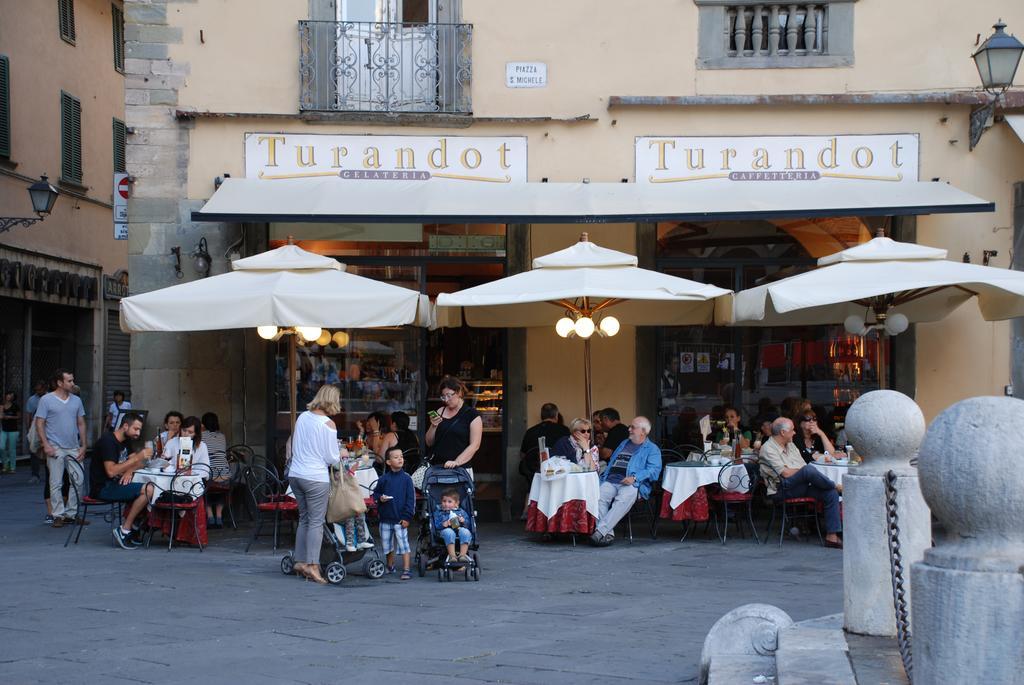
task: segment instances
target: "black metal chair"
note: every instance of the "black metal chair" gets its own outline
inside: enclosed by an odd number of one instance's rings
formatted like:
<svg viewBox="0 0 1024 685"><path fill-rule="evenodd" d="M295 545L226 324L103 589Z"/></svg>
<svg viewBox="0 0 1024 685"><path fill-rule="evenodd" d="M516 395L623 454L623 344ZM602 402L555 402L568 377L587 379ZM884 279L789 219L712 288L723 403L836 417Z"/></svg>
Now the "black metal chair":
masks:
<svg viewBox="0 0 1024 685"><path fill-rule="evenodd" d="M709 491L708 496L714 517L716 532L722 543L726 543L728 532L730 506L745 509L747 522L756 544L760 542L753 520L752 508L754 496L759 480L759 472L756 461L751 457L743 457L741 464L731 463L723 465L719 471L717 487ZM739 532L743 535L741 520L734 510L734 522ZM719 510L723 514L723 526L719 526Z"/></svg>
<svg viewBox="0 0 1024 685"><path fill-rule="evenodd" d="M796 497L786 495L785 481L777 471L769 464L761 462L759 466L762 470L766 469L772 473L778 481L778 489L776 495L768 496L767 500L772 507L768 524L765 533L765 544L767 544L772 525L775 519L776 513L781 513L779 544L780 549L787 530L787 524L793 521L803 519L813 519L820 544L824 544L818 514L819 502L816 498L808 496Z"/></svg>
<svg viewBox="0 0 1024 685"><path fill-rule="evenodd" d="M258 537L267 517L272 514L273 530L273 549L276 553L278 545L279 527L282 520L298 521L298 506L295 498L287 494L287 485L277 477L275 471L264 467L253 465L246 469L244 477L248 492L251 509L255 513L256 523L252 537L245 549L246 554Z"/></svg>
<svg viewBox="0 0 1024 685"><path fill-rule="evenodd" d="M121 515L121 503L91 497L87 494L83 494L79 488L79 483L85 485L85 474L84 465L72 456L65 456L65 472L69 474L68 481L75 494L79 504L75 522L70 527L64 545L66 549L74 536L74 543L78 544L84 523L88 516L90 507L99 508L106 508L102 515L104 521L111 523L111 531L114 525L120 525ZM72 470L78 475L77 479L71 476ZM111 535L111 545L115 544Z"/></svg>
<svg viewBox="0 0 1024 685"><path fill-rule="evenodd" d="M222 477L213 477L207 482L206 495L223 496L225 507L233 530L237 530L237 524L233 510L235 490L240 487L244 487L243 476L244 467L242 462L233 461L229 460L229 474L226 478Z"/></svg>
<svg viewBox="0 0 1024 685"><path fill-rule="evenodd" d="M171 480L170 489L161 494L152 505L154 509L167 511L170 519L170 533L168 539L168 552L172 549L175 536L175 529L179 516L193 515L193 528L196 543L201 553L204 548L199 533L199 517L206 515L203 496L205 491L205 481L209 479L211 469L203 464L193 464L189 468L177 470ZM146 543L148 550L156 529L151 527ZM168 493L166 498L161 496ZM193 480L198 476L200 480Z"/></svg>
<svg viewBox="0 0 1024 685"><path fill-rule="evenodd" d="M656 503L660 502L661 492L661 479L664 469L664 451L663 454L663 465L656 478L652 481L649 495L645 498L638 494L637 500L631 508L626 517L627 538L631 545L633 538L632 521L635 514L646 518L652 541L656 539L659 510Z"/></svg>

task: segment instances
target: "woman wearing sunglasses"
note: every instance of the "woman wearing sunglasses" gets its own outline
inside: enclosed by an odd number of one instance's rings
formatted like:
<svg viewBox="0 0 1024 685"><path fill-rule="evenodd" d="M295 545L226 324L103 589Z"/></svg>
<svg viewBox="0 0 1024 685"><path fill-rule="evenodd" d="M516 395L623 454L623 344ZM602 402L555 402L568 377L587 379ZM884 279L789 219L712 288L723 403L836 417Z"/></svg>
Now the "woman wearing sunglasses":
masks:
<svg viewBox="0 0 1024 685"><path fill-rule="evenodd" d="M793 440L806 463L814 462L816 456L833 454L835 450L834 446L824 431L819 427L816 416L810 412L801 416L798 423L798 436ZM826 462L831 460L830 456L825 456Z"/></svg>
<svg viewBox="0 0 1024 685"><path fill-rule="evenodd" d="M575 418L569 425L570 435L560 438L551 449L551 455L562 457L581 465L591 470L597 470L598 465L596 445L592 439L591 423L587 420L582 418Z"/></svg>

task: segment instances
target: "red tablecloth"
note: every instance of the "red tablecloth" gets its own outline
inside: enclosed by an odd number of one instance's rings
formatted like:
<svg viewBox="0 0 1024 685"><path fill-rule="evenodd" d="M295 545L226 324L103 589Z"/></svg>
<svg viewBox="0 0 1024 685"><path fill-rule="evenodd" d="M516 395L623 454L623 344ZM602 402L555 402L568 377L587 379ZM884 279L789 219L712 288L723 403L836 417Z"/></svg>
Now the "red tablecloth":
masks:
<svg viewBox="0 0 1024 685"><path fill-rule="evenodd" d="M695 521L707 521L709 517L709 505L705 487L699 487L695 493L674 509L670 508L670 502L673 494L665 489L661 502L660 518L678 521L690 520Z"/></svg>
<svg viewBox="0 0 1024 685"><path fill-rule="evenodd" d="M596 525L596 518L587 511L585 500L572 500L563 504L552 518L547 517L539 510L535 501L531 501L528 508L526 528L527 532L548 533L567 533L592 534Z"/></svg>
<svg viewBox="0 0 1024 685"><path fill-rule="evenodd" d="M154 508L149 512L148 521L149 526L163 531L165 538L170 536L172 513L178 517L175 523L175 542L196 544L196 529L198 529L199 538L203 546L207 546L207 533L205 496L201 496L198 500L198 504L193 514L193 510L177 510ZM180 511L186 511L184 516L178 515Z"/></svg>

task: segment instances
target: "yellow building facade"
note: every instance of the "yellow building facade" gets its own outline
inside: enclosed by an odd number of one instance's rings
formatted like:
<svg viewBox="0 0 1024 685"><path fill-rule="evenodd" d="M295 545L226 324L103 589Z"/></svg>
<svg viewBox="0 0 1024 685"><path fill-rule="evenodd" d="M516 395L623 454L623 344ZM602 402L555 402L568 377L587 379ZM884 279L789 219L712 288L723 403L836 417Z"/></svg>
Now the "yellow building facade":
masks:
<svg viewBox="0 0 1024 685"><path fill-rule="evenodd" d="M97 436L113 392L120 389L130 400L128 338L118 327L118 299L127 293L127 235L118 236L113 214L114 173L125 165L123 3L106 0L32 2L0 1L0 67L3 71L0 134L0 215L34 218L27 188L44 176L60 193L48 217L30 226L16 226L0 234L0 385L16 392L22 405L35 380L48 379L60 366L74 372L86 407L91 439Z"/></svg>
<svg viewBox="0 0 1024 685"><path fill-rule="evenodd" d="M188 256L205 238L215 273L227 271L230 258L281 244L290 236L305 248L335 256L355 271L437 295L529 268L530 259L572 245L585 230L594 243L637 255L641 265L736 290L812 266L815 258L871 238L875 231L948 250L950 258L1010 267L1024 172L1024 144L999 116L970 150L970 111L988 101L970 57L1000 15L1012 31L1024 26L1024 13L997 2L834 2L754 6L722 0L485 3L450 0L226 0L216 3L127 1L126 104L129 173L135 178L129 206L129 246L133 293L178 283L171 247ZM524 482L516 474L521 436L545 402L557 402L566 421L583 413L581 341L558 338L552 326L519 330L349 333L352 346L312 346L302 353L300 401L323 382L339 382L351 398L343 433L374 411L406 411L420 430L442 374L462 375L488 420L482 471L496 501L517 501ZM738 404L748 420L790 396L807 396L837 422L856 395L878 385L874 344L825 326L799 330L629 329L594 342L594 405L655 416L659 440L683 443L691 416ZM133 335L133 386L148 409L219 412L236 442L249 442L273 454L285 433L284 354L249 332ZM964 396L1002 393L1015 373L1011 323L987 323L970 304L941 322L918 325L892 344L893 386L914 395L929 418ZM656 185L674 179L681 200L664 216L627 206L624 217L579 211L555 216L538 206L512 217L458 214L459 196L470 207L483 184L505 183L510 198L525 184L592 185L577 192L596 197L604 184ZM202 209L224 181L268 190L298 181L318 182L346 208L339 212L299 211L294 197L253 214L243 205L211 222ZM979 203L875 203L870 188L906 181L946 184ZM858 190L826 203L820 174L844 176ZM394 198L389 207L359 219L371 195ZM1010 89L995 114L1024 107L1022 92ZM200 277L184 257L184 279Z"/></svg>

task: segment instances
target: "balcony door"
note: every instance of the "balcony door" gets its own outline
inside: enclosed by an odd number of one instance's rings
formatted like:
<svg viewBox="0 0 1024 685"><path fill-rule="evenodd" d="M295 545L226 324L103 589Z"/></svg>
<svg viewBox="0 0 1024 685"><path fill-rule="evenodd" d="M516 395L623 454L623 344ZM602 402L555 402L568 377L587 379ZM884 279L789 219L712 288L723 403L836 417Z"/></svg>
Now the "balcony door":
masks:
<svg viewBox="0 0 1024 685"><path fill-rule="evenodd" d="M439 33L438 16L449 11L444 0L340 0L336 7L338 26L337 57L337 88L339 109L365 111L404 111L409 112L436 111L438 107L438 85L440 73L438 44L443 38Z"/></svg>

